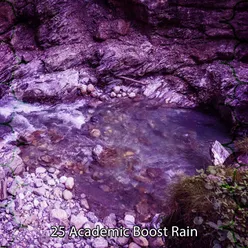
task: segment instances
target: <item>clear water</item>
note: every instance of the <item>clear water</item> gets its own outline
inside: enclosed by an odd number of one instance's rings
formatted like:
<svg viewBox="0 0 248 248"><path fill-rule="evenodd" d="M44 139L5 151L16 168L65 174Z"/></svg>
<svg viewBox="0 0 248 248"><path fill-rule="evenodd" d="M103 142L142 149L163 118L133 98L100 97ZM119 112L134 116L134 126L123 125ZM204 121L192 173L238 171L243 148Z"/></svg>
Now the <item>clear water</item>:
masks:
<svg viewBox="0 0 248 248"><path fill-rule="evenodd" d="M0 126L0 136L4 139L8 137L14 137L13 142L22 135L30 145L21 146L23 160L30 171L34 170L36 166L43 166L60 168L63 173L73 174L76 179L75 193L78 198L84 192L88 197L90 207L102 217L112 212L119 214L132 210L137 211L141 220L149 219L152 215L165 209L168 191L168 185L184 174L191 175L196 173L196 169L204 168L210 164L209 149L210 144L216 140L224 143L229 141L228 131L217 117L205 114L195 110L168 108L163 106L152 106L146 102L137 103L130 101L123 101L113 104L103 104L96 107L90 106L83 102L59 105L51 107L26 104L22 105L14 101L1 102L2 107L0 113L1 121L11 116L11 109L15 109L15 116L12 123L14 134L6 127ZM99 161L92 157L92 150L97 145L101 145L106 152ZM90 134L93 129L98 129L101 133L100 137L92 137Z"/></svg>

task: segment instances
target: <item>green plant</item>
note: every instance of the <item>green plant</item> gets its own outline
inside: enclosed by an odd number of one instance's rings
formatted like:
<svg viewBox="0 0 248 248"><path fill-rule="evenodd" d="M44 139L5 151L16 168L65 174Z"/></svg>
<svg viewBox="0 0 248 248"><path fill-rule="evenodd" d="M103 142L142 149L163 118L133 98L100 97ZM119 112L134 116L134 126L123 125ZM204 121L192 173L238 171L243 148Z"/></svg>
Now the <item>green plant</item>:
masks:
<svg viewBox="0 0 248 248"><path fill-rule="evenodd" d="M171 186L171 206L172 210L170 214L165 217L162 223L162 227L167 227L169 230L173 226L197 228L198 232L198 237L176 238L171 237L167 239L167 247L226 247L231 248L237 247L248 248L248 234L247 230L248 224L248 171L237 170L234 168L226 168L223 166L209 166L206 172L200 170L198 175L191 177L184 177L177 183Z"/></svg>

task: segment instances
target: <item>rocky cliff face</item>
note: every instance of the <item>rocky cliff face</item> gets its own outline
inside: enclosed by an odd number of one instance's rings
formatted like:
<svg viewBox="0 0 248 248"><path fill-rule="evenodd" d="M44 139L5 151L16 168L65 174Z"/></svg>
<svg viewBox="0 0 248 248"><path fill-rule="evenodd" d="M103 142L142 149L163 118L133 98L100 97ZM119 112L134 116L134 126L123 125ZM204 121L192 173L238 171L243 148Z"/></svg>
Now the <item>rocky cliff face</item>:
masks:
<svg viewBox="0 0 248 248"><path fill-rule="evenodd" d="M29 0L17 1L13 0L0 2L0 96L14 91L16 96L23 101L48 103L73 99L83 97L82 85L93 84L97 89L90 95L102 100L117 96L111 92L114 85L121 85L123 92L119 97L125 96L125 90L134 92L138 99L145 97L161 102L187 107L206 105L214 106L220 113L243 129L247 127L248 117L248 2L235 0L227 1L222 0L217 2L210 0L195 1L175 0L124 0L95 1L91 0L43 0L39 1Z"/></svg>

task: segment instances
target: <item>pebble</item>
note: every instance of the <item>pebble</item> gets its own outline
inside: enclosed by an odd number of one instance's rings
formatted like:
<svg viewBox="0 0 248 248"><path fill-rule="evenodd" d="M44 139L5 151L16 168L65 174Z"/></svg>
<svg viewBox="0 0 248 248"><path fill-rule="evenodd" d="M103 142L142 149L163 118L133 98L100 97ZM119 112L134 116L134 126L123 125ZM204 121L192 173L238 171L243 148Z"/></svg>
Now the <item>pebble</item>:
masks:
<svg viewBox="0 0 248 248"><path fill-rule="evenodd" d="M128 94L129 98L135 98L136 96L137 95L133 92L132 92Z"/></svg>
<svg viewBox="0 0 248 248"><path fill-rule="evenodd" d="M71 192L69 190L65 190L63 193L63 198L66 200L71 200L73 196Z"/></svg>
<svg viewBox="0 0 248 248"><path fill-rule="evenodd" d="M48 185L52 186L56 185L56 183L54 179L49 179L47 183L48 183Z"/></svg>
<svg viewBox="0 0 248 248"><path fill-rule="evenodd" d="M91 136L97 138L99 138L101 135L101 131L98 129L92 129L90 133Z"/></svg>
<svg viewBox="0 0 248 248"><path fill-rule="evenodd" d="M82 86L81 84L81 93L84 94L87 92L87 85L83 84Z"/></svg>
<svg viewBox="0 0 248 248"><path fill-rule="evenodd" d="M112 98L116 97L116 93L115 92L111 92L110 95L111 99Z"/></svg>
<svg viewBox="0 0 248 248"><path fill-rule="evenodd" d="M46 169L43 167L38 167L38 169L37 167L35 171L36 173L37 174L42 174L46 172Z"/></svg>
<svg viewBox="0 0 248 248"><path fill-rule="evenodd" d="M95 91L95 88L93 84L89 84L87 87L87 91L91 93Z"/></svg>
<svg viewBox="0 0 248 248"><path fill-rule="evenodd" d="M72 215L71 218L70 222L71 226L75 226L78 230L80 228L85 224L89 222L89 221L87 217L85 217L83 212L81 212L77 215Z"/></svg>
<svg viewBox="0 0 248 248"><path fill-rule="evenodd" d="M63 247L64 248L74 248L74 244L72 243L66 243L68 244L64 244Z"/></svg>
<svg viewBox="0 0 248 248"><path fill-rule="evenodd" d="M142 248L140 246L133 242L129 244L128 248Z"/></svg>
<svg viewBox="0 0 248 248"><path fill-rule="evenodd" d="M67 178L66 176L61 176L59 180L59 182L64 184L66 182Z"/></svg>
<svg viewBox="0 0 248 248"><path fill-rule="evenodd" d="M116 94L120 93L121 87L119 86L115 86L113 90L115 94L116 92Z"/></svg>
<svg viewBox="0 0 248 248"><path fill-rule="evenodd" d="M128 243L129 239L128 237L118 237L116 241L117 244L123 247L124 246Z"/></svg>
<svg viewBox="0 0 248 248"><path fill-rule="evenodd" d="M39 196L44 196L46 192L46 189L43 187L39 187L41 188L34 189L33 192Z"/></svg>
<svg viewBox="0 0 248 248"><path fill-rule="evenodd" d="M70 177L68 177L65 183L65 187L68 189L72 189L74 186L74 178Z"/></svg>
<svg viewBox="0 0 248 248"><path fill-rule="evenodd" d="M54 219L57 220L61 221L63 220L67 220L68 216L65 210L61 209L52 209L50 213L50 220Z"/></svg>
<svg viewBox="0 0 248 248"><path fill-rule="evenodd" d="M36 208L39 204L39 202L35 197L34 201L34 205Z"/></svg>
<svg viewBox="0 0 248 248"><path fill-rule="evenodd" d="M89 205L87 199L82 199L80 202L81 206L86 209L88 210L89 209Z"/></svg>
<svg viewBox="0 0 248 248"><path fill-rule="evenodd" d="M92 246L95 248L106 248L108 247L108 243L104 238L100 237L95 239L94 239L92 243Z"/></svg>
<svg viewBox="0 0 248 248"><path fill-rule="evenodd" d="M147 239L145 237L139 236L141 237L133 237L133 241L137 244L142 247L148 247L149 243Z"/></svg>

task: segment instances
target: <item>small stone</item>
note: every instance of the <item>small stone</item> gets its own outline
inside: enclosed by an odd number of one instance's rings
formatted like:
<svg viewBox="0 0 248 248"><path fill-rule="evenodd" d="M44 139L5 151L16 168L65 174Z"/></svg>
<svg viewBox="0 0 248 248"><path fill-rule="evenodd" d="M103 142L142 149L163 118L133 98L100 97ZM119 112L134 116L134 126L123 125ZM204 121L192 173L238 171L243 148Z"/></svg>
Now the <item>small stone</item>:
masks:
<svg viewBox="0 0 248 248"><path fill-rule="evenodd" d="M90 79L89 77L85 77L80 81L83 83L87 83L91 80Z"/></svg>
<svg viewBox="0 0 248 248"><path fill-rule="evenodd" d="M89 212L85 214L87 215L86 216L91 222L95 223L99 220L98 219L94 213L93 212Z"/></svg>
<svg viewBox="0 0 248 248"><path fill-rule="evenodd" d="M80 202L82 207L88 210L89 209L89 205L87 199L82 199L81 202Z"/></svg>
<svg viewBox="0 0 248 248"><path fill-rule="evenodd" d="M83 212L81 212L77 215L72 215L71 218L70 222L71 226L75 226L78 230L80 228L89 221L87 217L85 217Z"/></svg>
<svg viewBox="0 0 248 248"><path fill-rule="evenodd" d="M34 179L34 183L37 188L39 188L43 186L43 180L41 179L36 179L38 178Z"/></svg>
<svg viewBox="0 0 248 248"><path fill-rule="evenodd" d="M66 176L61 176L59 180L61 184L62 182L64 184L66 182L67 178Z"/></svg>
<svg viewBox="0 0 248 248"><path fill-rule="evenodd" d="M115 94L116 92L116 94L120 93L121 87L119 86L115 86L113 90Z"/></svg>
<svg viewBox="0 0 248 248"><path fill-rule="evenodd" d="M129 98L135 98L136 96L137 95L133 92L132 92L128 94Z"/></svg>
<svg viewBox="0 0 248 248"><path fill-rule="evenodd" d="M103 151L104 149L101 145L97 145L93 148L93 152L92 152L95 157L96 155L97 159Z"/></svg>
<svg viewBox="0 0 248 248"><path fill-rule="evenodd" d="M111 92L110 95L111 98L115 98L116 97L116 93L115 92Z"/></svg>
<svg viewBox="0 0 248 248"><path fill-rule="evenodd" d="M63 198L66 200L71 200L73 196L71 192L69 190L65 190L63 193Z"/></svg>
<svg viewBox="0 0 248 248"><path fill-rule="evenodd" d="M68 177L65 183L66 188L68 189L72 189L74 186L74 178L70 177Z"/></svg>
<svg viewBox="0 0 248 248"><path fill-rule="evenodd" d="M68 244L64 244L63 247L64 248L74 248L74 244L72 243L66 243Z"/></svg>
<svg viewBox="0 0 248 248"><path fill-rule="evenodd" d="M140 246L133 242L129 244L128 248L142 248Z"/></svg>
<svg viewBox="0 0 248 248"><path fill-rule="evenodd" d="M34 205L36 208L39 204L39 202L35 197L34 201Z"/></svg>
<svg viewBox="0 0 248 248"><path fill-rule="evenodd" d="M19 196L19 197L22 201L25 197L23 193L20 193Z"/></svg>
<svg viewBox="0 0 248 248"><path fill-rule="evenodd" d="M54 247L57 248L61 248L62 246L62 244L58 243L54 244Z"/></svg>
<svg viewBox="0 0 248 248"><path fill-rule="evenodd" d="M94 239L92 243L92 246L95 248L106 248L108 247L108 243L104 238L100 237L95 239Z"/></svg>
<svg viewBox="0 0 248 248"><path fill-rule="evenodd" d="M83 86L82 84L80 88L81 90L82 95L83 94L87 93L87 85L83 84Z"/></svg>
<svg viewBox="0 0 248 248"><path fill-rule="evenodd" d="M120 94L117 94L117 97L120 98L122 97L122 94L118 93Z"/></svg>
<svg viewBox="0 0 248 248"><path fill-rule="evenodd" d="M108 215L110 216L105 217L103 221L104 225L108 226L110 228L114 228L116 225L116 215L112 213L113 214Z"/></svg>
<svg viewBox="0 0 248 248"><path fill-rule="evenodd" d="M148 247L149 243L147 239L145 237L139 236L141 237L133 237L133 241L137 244L142 247Z"/></svg>
<svg viewBox="0 0 248 248"><path fill-rule="evenodd" d="M52 186L56 185L56 183L54 179L49 179L47 183L48 183L48 185Z"/></svg>
<svg viewBox="0 0 248 248"><path fill-rule="evenodd" d="M61 221L66 220L67 220L68 217L66 211L62 209L52 209L50 213L50 220L54 219L57 220Z"/></svg>
<svg viewBox="0 0 248 248"><path fill-rule="evenodd" d="M130 224L134 225L135 221L135 220L134 216L130 215L131 214L126 214L124 220L126 225L127 223L127 225Z"/></svg>
<svg viewBox="0 0 248 248"><path fill-rule="evenodd" d="M46 169L43 167L40 167L36 168L36 172L35 170L36 174L42 174L46 172Z"/></svg>
<svg viewBox="0 0 248 248"><path fill-rule="evenodd" d="M128 237L118 237L116 241L116 243L122 247L124 246L128 243L129 239Z"/></svg>
<svg viewBox="0 0 248 248"><path fill-rule="evenodd" d="M48 169L49 174L50 173L53 173L57 170L55 168L51 167Z"/></svg>
<svg viewBox="0 0 248 248"><path fill-rule="evenodd" d="M124 91L122 94L122 97L126 97L127 95Z"/></svg>
<svg viewBox="0 0 248 248"><path fill-rule="evenodd" d="M41 187L33 190L34 194L35 194L39 196L44 196L46 191L47 190L43 187Z"/></svg>
<svg viewBox="0 0 248 248"><path fill-rule="evenodd" d="M98 129L92 129L90 133L91 136L97 138L99 138L101 135L101 131Z"/></svg>
<svg viewBox="0 0 248 248"><path fill-rule="evenodd" d="M89 84L87 87L87 91L90 92L90 93L95 91L95 88L93 84Z"/></svg>

